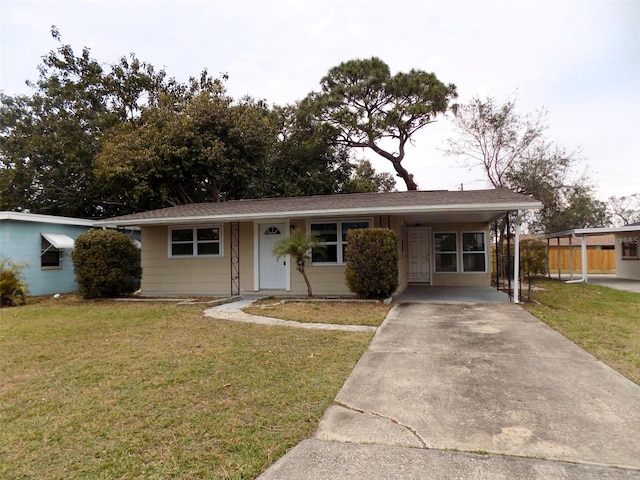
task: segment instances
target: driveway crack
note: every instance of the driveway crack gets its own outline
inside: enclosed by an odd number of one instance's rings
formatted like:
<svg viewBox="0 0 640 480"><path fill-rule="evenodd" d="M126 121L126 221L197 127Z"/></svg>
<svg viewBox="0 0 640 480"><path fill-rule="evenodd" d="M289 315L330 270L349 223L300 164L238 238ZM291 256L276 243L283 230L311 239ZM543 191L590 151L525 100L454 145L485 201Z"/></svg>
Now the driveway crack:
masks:
<svg viewBox="0 0 640 480"><path fill-rule="evenodd" d="M426 442L420 435L417 430L410 426L402 423L395 418L381 414L377 412L369 410L360 409L334 400L334 405L339 406L348 410L358 413L363 414L367 414L383 419L387 420L403 428L413 435L418 441L423 449L429 449L429 448Z"/></svg>

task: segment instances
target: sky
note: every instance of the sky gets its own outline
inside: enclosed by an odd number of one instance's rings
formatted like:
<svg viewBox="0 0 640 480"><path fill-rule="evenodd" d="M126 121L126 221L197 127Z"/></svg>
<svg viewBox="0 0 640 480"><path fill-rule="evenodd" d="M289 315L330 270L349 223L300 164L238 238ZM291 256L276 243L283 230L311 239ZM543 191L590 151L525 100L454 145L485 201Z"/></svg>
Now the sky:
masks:
<svg viewBox="0 0 640 480"><path fill-rule="evenodd" d="M7 95L30 94L24 80L37 80L41 57L59 45L50 36L51 25L58 27L64 44L70 44L78 54L87 46L94 58L109 65L130 52L182 82L206 69L215 77L226 72L228 93L236 99L246 95L278 105L293 103L319 89L320 81L331 68L351 59L378 57L387 63L393 73L417 69L435 73L440 81L456 84L461 104L475 97L492 97L501 102L516 97L518 113L525 114L546 110L547 138L581 158L578 174L586 173L595 185L598 199L640 193L640 0L471 1L455 0L219 0L201 1L101 0L65 1L0 0L0 89ZM420 131L406 153L404 164L423 190L488 188L482 172L444 154L447 139L456 135L451 118L444 117ZM392 171L390 164L373 153L358 151L357 157L370 159L378 171ZM398 178L398 189L405 189L402 180Z"/></svg>

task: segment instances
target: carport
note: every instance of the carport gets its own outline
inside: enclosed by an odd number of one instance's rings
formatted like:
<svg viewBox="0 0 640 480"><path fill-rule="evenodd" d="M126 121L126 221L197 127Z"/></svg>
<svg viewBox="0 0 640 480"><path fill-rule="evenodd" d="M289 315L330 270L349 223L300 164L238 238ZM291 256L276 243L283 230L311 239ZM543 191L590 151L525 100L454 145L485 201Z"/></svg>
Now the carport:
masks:
<svg viewBox="0 0 640 480"><path fill-rule="evenodd" d="M423 285L409 285L402 293L393 297L393 303L422 303L426 302L445 303L510 303L509 295L492 287L487 286L467 287L461 287L451 286L443 287Z"/></svg>
<svg viewBox="0 0 640 480"><path fill-rule="evenodd" d="M610 234L615 234L615 247L616 277L640 280L640 257L639 253L640 237L640 223L633 224L619 227L591 228L576 229L549 234L542 237L547 240L547 252L552 241L556 240L558 247L558 260L560 256L560 238L568 238L570 252L573 247L573 240L579 245L581 252L581 259L580 263L581 277L574 280L574 268L572 254L569 255L569 279L566 283L589 283L587 247L587 237L595 235ZM561 280L562 273L559 259L557 275ZM548 267L549 277L553 274Z"/></svg>

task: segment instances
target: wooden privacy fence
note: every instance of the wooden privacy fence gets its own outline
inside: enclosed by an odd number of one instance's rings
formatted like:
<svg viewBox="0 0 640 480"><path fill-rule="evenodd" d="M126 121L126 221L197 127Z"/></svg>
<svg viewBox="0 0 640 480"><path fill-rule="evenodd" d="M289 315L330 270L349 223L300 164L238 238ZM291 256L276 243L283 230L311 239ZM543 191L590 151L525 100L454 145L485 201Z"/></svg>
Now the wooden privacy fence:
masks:
<svg viewBox="0 0 640 480"><path fill-rule="evenodd" d="M587 248L587 254L588 272L615 272L615 250L611 249L603 249ZM558 249L552 245L549 250L549 268L551 275L558 270ZM561 247L560 252L560 267L561 271L570 271L570 266L569 247ZM572 249L573 272L582 272L581 257L581 250L579 246Z"/></svg>
<svg viewBox="0 0 640 480"><path fill-rule="evenodd" d="M590 246L587 250L587 258L589 269L588 273L600 273L615 272L615 250L611 249L596 249ZM549 251L549 269L551 274L557 273L558 267L558 254L557 247L551 245ZM560 256L561 272L569 272L570 268L569 257L569 248L561 245ZM573 247L573 272L577 273L582 271L581 260L581 250L579 246ZM495 247L492 246L490 250L490 270L495 276L496 268L496 260ZM507 261L501 258L501 262Z"/></svg>

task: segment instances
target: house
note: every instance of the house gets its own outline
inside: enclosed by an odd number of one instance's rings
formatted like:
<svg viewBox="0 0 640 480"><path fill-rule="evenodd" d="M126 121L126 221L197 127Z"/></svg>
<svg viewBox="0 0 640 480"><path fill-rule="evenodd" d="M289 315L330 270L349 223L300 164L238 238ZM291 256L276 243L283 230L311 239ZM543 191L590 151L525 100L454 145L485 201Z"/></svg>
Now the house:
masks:
<svg viewBox="0 0 640 480"><path fill-rule="evenodd" d="M399 238L399 292L411 283L445 286L490 286L491 278L488 256L492 224L507 213L542 208L540 202L507 190L495 189L468 191L418 191L259 199L183 205L107 219L96 224L114 227L140 227L142 243L142 293L151 296L178 295L223 295L259 292L273 294L305 295L306 289L302 277L288 258L277 259L272 252L274 245L295 230L318 235L325 243L324 253L312 252L312 261L306 272L317 295L350 295L344 281L346 234L349 229L379 227L391 228Z"/></svg>
<svg viewBox="0 0 640 480"><path fill-rule="evenodd" d="M577 229L545 235L544 238L551 244L558 242L562 239L570 239L580 246L581 262L573 266L572 271L579 265L587 265L586 272L582 270L582 275L579 281L588 282L588 272L593 268L588 256L589 238L604 235L613 235L615 258L615 275L620 278L640 280L640 258L639 254L640 232L640 222L634 224L618 227L591 228Z"/></svg>
<svg viewBox="0 0 640 480"><path fill-rule="evenodd" d="M93 227L94 221L75 218L15 212L3 211L0 215L0 258L9 259L15 263L24 264L22 272L31 295L42 295L73 292L78 289L70 256L76 238Z"/></svg>
<svg viewBox="0 0 640 480"><path fill-rule="evenodd" d="M548 250L548 267L551 274L558 272L565 273L570 271L577 272L581 272L581 248L580 241L570 237L557 237L552 240L542 237L543 241L547 244ZM591 235L586 237L587 247L587 261L589 268L589 273L615 273L615 245L616 241L614 233L605 234ZM523 235L521 239L528 238L532 238L539 239L540 237L533 235Z"/></svg>

